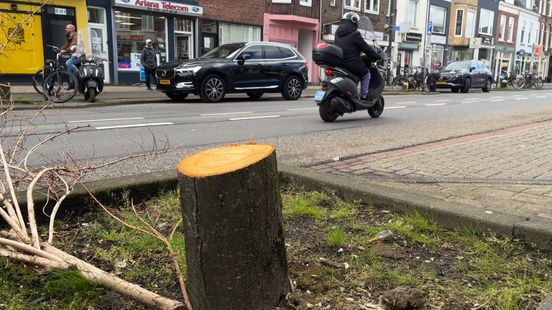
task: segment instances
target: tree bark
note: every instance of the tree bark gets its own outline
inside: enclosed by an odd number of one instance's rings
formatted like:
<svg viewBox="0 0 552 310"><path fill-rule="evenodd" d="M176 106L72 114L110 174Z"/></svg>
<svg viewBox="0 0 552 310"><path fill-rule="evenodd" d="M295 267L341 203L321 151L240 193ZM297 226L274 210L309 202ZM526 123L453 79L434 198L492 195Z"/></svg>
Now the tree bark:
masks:
<svg viewBox="0 0 552 310"><path fill-rule="evenodd" d="M187 265L188 291L193 309L274 309L291 290L288 274L286 251L283 233L281 199L277 183L276 153L273 145L251 144L227 146L208 150L195 154L183 160L178 166L181 208L184 220L185 244Z"/></svg>

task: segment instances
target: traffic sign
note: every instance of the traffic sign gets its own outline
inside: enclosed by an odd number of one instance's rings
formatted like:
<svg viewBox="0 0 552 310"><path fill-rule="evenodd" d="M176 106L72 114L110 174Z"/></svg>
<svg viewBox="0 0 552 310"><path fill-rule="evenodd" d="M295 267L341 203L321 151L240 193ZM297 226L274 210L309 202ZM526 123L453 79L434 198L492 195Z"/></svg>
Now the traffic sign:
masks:
<svg viewBox="0 0 552 310"><path fill-rule="evenodd" d="M394 31L399 31L400 30L400 26L394 25L392 27L391 25L391 30Z"/></svg>
<svg viewBox="0 0 552 310"><path fill-rule="evenodd" d="M433 27L432 21L428 21L427 31L427 35L432 35Z"/></svg>

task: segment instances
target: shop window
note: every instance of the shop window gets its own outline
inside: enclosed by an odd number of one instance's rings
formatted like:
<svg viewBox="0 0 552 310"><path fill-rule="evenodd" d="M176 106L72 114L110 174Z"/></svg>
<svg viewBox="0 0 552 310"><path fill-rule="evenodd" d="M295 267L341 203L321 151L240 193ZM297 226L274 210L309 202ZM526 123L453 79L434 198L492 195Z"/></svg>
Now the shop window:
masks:
<svg viewBox="0 0 552 310"><path fill-rule="evenodd" d="M475 12L473 11L468 10L467 13L466 20L466 24L465 37L470 38L476 37L475 36ZM480 21L481 23L481 18Z"/></svg>
<svg viewBox="0 0 552 310"><path fill-rule="evenodd" d="M137 71L140 69L140 56L142 51L145 46L145 40L151 39L158 58L158 63L166 62L167 60L165 36L166 38L165 17L158 15L151 15L126 12L117 10L115 13L115 17L117 41L118 65L118 70Z"/></svg>
<svg viewBox="0 0 552 310"><path fill-rule="evenodd" d="M192 31L192 20L188 19L175 18L175 31L191 33Z"/></svg>
<svg viewBox="0 0 552 310"><path fill-rule="evenodd" d="M344 0L344 8L347 9L359 11L360 9L360 0Z"/></svg>
<svg viewBox="0 0 552 310"><path fill-rule="evenodd" d="M462 34L463 16L463 10L457 10L456 13L455 33L455 36L461 36Z"/></svg>
<svg viewBox="0 0 552 310"><path fill-rule="evenodd" d="M365 0L365 4L364 2L365 7L364 8L365 12L375 14L379 14L379 0Z"/></svg>
<svg viewBox="0 0 552 310"><path fill-rule="evenodd" d="M228 23L219 23L219 32L220 44L232 43L237 42L242 42L261 41L261 27L255 26L244 25Z"/></svg>
<svg viewBox="0 0 552 310"><path fill-rule="evenodd" d="M445 34L446 16L446 8L441 7L433 5L431 5L430 8L430 20L432 21L433 29L433 33L440 34Z"/></svg>
<svg viewBox="0 0 552 310"><path fill-rule="evenodd" d="M491 35L493 34L494 12L486 9L481 8L480 11L479 28L478 30L480 34L484 34Z"/></svg>
<svg viewBox="0 0 552 310"><path fill-rule="evenodd" d="M514 28L515 19L513 17L509 17L508 22L508 42L511 43L513 42Z"/></svg>

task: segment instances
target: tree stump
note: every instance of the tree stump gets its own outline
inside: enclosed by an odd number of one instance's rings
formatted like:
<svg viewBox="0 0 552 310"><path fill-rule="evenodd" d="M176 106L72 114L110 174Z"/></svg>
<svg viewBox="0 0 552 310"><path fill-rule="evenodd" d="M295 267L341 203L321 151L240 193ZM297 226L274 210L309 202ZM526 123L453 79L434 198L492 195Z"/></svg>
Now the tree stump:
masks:
<svg viewBox="0 0 552 310"><path fill-rule="evenodd" d="M281 199L277 183L278 179L275 148L271 145L255 144L243 144L220 147L200 152L183 159L178 166L181 208L184 220L187 284L187 289L193 309L274 309L291 290L289 280L284 236Z"/></svg>

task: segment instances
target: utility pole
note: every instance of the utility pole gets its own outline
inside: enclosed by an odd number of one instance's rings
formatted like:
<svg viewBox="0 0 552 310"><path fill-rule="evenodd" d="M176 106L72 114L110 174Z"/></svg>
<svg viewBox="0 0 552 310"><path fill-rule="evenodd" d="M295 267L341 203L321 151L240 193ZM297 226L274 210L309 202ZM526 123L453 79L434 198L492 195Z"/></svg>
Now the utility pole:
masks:
<svg viewBox="0 0 552 310"><path fill-rule="evenodd" d="M392 45L394 29L395 17L395 4L396 0L389 0L390 2L390 12L388 20L389 25L388 34L388 52L387 71L386 69L387 75L387 85L391 85L392 80L391 77L391 72L392 50Z"/></svg>

